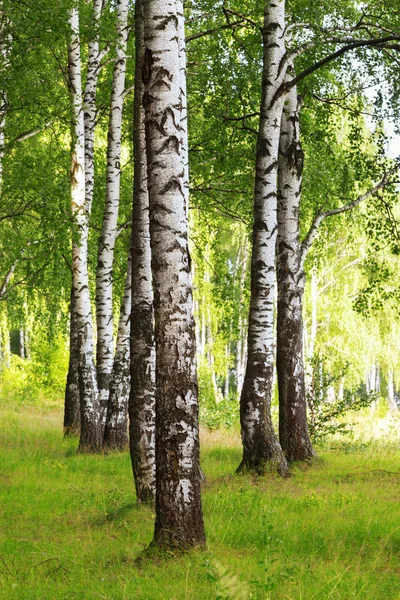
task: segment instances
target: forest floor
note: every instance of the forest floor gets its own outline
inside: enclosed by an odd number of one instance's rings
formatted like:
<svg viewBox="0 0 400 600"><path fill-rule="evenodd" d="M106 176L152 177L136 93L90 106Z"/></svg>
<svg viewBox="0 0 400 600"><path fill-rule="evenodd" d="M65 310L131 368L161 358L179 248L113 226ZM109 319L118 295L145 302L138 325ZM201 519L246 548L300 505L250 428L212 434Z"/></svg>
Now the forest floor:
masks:
<svg viewBox="0 0 400 600"><path fill-rule="evenodd" d="M262 478L233 475L241 455L239 435L234 432L202 433L202 465L207 478L203 498L208 544L208 551L168 557L163 560L134 562L152 539L153 515L151 509L136 506L128 453L90 456L76 454L77 440L61 437L61 411L34 411L28 407L15 410L0 409L0 598L6 600L93 600L144 600L271 599L322 600L329 599L400 600L400 420L385 443L373 439L336 441L319 450L319 459L311 466L293 465L291 478L283 481L272 474Z"/></svg>

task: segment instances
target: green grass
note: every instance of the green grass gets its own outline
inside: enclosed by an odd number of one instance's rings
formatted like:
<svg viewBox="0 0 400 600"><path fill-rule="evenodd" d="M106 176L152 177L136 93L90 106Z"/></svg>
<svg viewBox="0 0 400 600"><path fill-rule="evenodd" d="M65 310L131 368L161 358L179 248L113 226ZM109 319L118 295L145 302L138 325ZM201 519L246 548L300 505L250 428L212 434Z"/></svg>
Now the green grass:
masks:
<svg viewBox="0 0 400 600"><path fill-rule="evenodd" d="M293 599L300 600L351 599L370 600L400 599L400 475L387 472L400 472L400 442L395 440L387 448L380 442L349 442L332 444L330 449L320 450L320 459L312 466L297 465L293 469L294 476L284 482L272 475L261 478L233 475L240 458L240 443L237 434L204 433L202 448L203 469L207 477L203 498L209 550L136 564L135 560L152 539L153 515L150 509L136 506L129 458L127 454L91 456L76 454L77 441L61 438L61 412L35 413L30 409L0 411L0 598L6 600L90 600L95 599L202 600L220 598Z"/></svg>

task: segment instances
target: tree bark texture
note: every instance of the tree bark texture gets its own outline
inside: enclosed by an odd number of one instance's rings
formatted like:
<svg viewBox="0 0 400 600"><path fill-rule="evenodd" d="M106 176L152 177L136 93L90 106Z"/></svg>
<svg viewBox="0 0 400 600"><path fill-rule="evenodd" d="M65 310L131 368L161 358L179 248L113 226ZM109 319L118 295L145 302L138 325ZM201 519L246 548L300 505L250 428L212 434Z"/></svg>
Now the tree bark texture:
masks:
<svg viewBox="0 0 400 600"><path fill-rule="evenodd" d="M94 189L94 144L95 140L96 110L96 97L100 64L99 35L99 26L104 0L93 0L93 32L92 37L88 44L88 62L84 95L84 102L83 106L84 110L85 148L85 183L86 205L86 210L90 215Z"/></svg>
<svg viewBox="0 0 400 600"><path fill-rule="evenodd" d="M93 352L93 333L87 261L89 218L86 210L85 191L85 160L84 156L85 148L84 123L82 104L81 62L80 55L79 22L79 15L77 9L73 8L70 14L71 39L68 51L69 65L69 83L71 92L73 121L71 165L70 177L71 181L71 197L72 215L74 220L73 245L73 282L76 307L76 317L78 333L79 363L79 382L81 402L81 431L79 447L81 451L96 451L100 449L102 444L99 417L99 408L97 383Z"/></svg>
<svg viewBox="0 0 400 600"><path fill-rule="evenodd" d="M110 450L125 450L128 446L128 408L130 389L130 325L131 303L131 279L132 269L131 252L129 251L126 280L125 285L124 295L121 307L118 330L115 356L110 386L108 406L104 438L104 447Z"/></svg>
<svg viewBox="0 0 400 600"><path fill-rule="evenodd" d="M132 219L132 299L131 322L131 391L129 405L130 424L129 431L131 460L138 502L153 504L155 500L156 487L155 460L155 353L153 299L149 221L149 201L147 185L147 167L145 125L143 102L144 86L142 78L142 69L144 54L144 0L136 0L135 15L135 32L136 56L134 110L134 189Z"/></svg>
<svg viewBox="0 0 400 600"><path fill-rule="evenodd" d="M78 332L76 314L76 305L73 285L71 289L70 312L70 331L69 342L70 348L69 363L65 393L64 410L64 422L63 420L64 433L66 436L79 434L80 430L80 405L79 382L79 359Z"/></svg>
<svg viewBox="0 0 400 600"><path fill-rule="evenodd" d="M282 448L288 461L303 460L311 458L314 454L308 432L303 345L303 302L305 279L301 245L299 237L299 216L301 193L303 161L304 157L300 141L299 118L300 107L295 86L289 92L282 115L279 151L278 186L278 205L277 212L278 226L277 249L277 280L278 284L277 321L277 367L279 398L279 435Z"/></svg>
<svg viewBox="0 0 400 600"><path fill-rule="evenodd" d="M3 2L0 7L0 67L1 75L5 76L9 66L9 55L12 41L11 36L8 30L9 21L3 7ZM3 88L0 92L0 190L1 190L3 179L3 163L5 139L6 111L8 102L7 101L7 93Z"/></svg>
<svg viewBox="0 0 400 600"><path fill-rule="evenodd" d="M104 0L93 0L93 17L94 33L88 45L88 63L83 104L85 147L84 159L85 167L85 212L88 220L91 212L94 187L94 141L96 114L96 95L99 67L99 39L98 26ZM80 409L79 386L79 358L77 328L76 305L72 285L70 316L70 355L65 394L64 415L64 433L67 435L80 433Z"/></svg>
<svg viewBox="0 0 400 600"><path fill-rule="evenodd" d="M184 5L183 0L176 0L176 7L178 18L178 34L179 54L180 82L181 96L180 100L181 104L181 115L180 119L181 137L181 154L184 167L184 183L185 207L187 218L189 214L189 154L187 100L187 92L186 69L187 62L186 55L186 46L184 22Z"/></svg>
<svg viewBox="0 0 400 600"><path fill-rule="evenodd" d="M246 357L246 352L247 332L245 326L245 319L243 313L243 291L245 288L248 264L248 244L247 237L245 234L240 249L240 288L238 333L238 339L236 347L236 389L239 401L243 385L245 371Z"/></svg>
<svg viewBox="0 0 400 600"><path fill-rule="evenodd" d="M175 0L148 0L145 5L145 49L143 69L145 88L144 104L145 108L150 212L150 230L154 300L156 355L156 514L154 545L163 548L205 546L205 535L201 505L200 484L198 417L198 390L196 365L191 273L188 243L188 223L186 210L184 154L182 150L182 95L184 72L181 68L179 38L184 28L179 24L182 17Z"/></svg>
<svg viewBox="0 0 400 600"><path fill-rule="evenodd" d="M106 197L102 233L99 241L98 262L96 276L97 351L97 370L102 428L104 430L108 405L110 381L114 362L113 318L113 272L114 252L117 230L120 194L120 177L121 173L120 164L122 119L126 66L126 49L128 33L127 23L128 13L128 0L117 0L117 56L114 69L109 118L106 180Z"/></svg>
<svg viewBox="0 0 400 600"><path fill-rule="evenodd" d="M275 274L275 252L277 225L276 216L278 151L280 126L284 97L280 91L285 79L285 0L266 1L264 17L263 38L264 45L261 107L256 159L253 237L253 244L251 262L251 290L249 320L247 364L240 402L240 415L243 450L243 457L239 469L263 472L269 462L283 477L288 474L287 463L272 425L270 412L274 364L274 296Z"/></svg>

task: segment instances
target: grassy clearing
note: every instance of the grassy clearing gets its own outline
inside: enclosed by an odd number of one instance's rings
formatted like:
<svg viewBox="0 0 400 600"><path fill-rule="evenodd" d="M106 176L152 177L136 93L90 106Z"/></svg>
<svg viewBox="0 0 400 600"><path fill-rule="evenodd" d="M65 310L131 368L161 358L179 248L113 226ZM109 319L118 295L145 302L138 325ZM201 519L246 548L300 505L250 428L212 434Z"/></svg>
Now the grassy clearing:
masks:
<svg viewBox="0 0 400 600"><path fill-rule="evenodd" d="M320 459L311 467L300 465L293 467L294 476L284 482L272 475L260 479L233 475L240 458L240 444L238 434L203 433L203 469L207 476L204 492L204 508L209 550L136 565L135 560L152 539L153 515L149 509L136 507L128 454L82 456L75 453L77 441L61 438L61 412L38 414L25 409L17 413L11 410L0 411L0 598L6 600L89 600L96 599L201 600L220 598L292 599L301 600L349 599L400 600L400 474L400 450L400 440L392 436L392 443L385 447L381 441L352 441L320 451Z"/></svg>

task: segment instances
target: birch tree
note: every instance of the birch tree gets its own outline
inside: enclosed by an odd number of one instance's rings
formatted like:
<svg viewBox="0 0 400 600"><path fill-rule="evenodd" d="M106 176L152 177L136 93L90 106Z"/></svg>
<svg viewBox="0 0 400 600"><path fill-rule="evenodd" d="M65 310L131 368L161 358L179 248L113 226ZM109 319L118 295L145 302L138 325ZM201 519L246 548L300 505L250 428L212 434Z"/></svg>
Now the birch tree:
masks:
<svg viewBox="0 0 400 600"><path fill-rule="evenodd" d="M307 234L301 243L299 216L301 200L301 191L303 164L303 153L300 141L299 114L300 106L297 96L296 85L290 89L282 118L279 158L279 170L277 262L278 296L277 340L277 363L279 398L279 429L281 445L288 460L307 460L314 455L308 432L306 402L303 345L303 302L305 279L304 260L317 234L318 229L324 219L352 210L390 184L392 176L398 169L397 165L389 169L377 184L348 204L334 209L323 211L316 215ZM316 331L316 315L313 308L311 342L314 347Z"/></svg>
<svg viewBox="0 0 400 600"><path fill-rule="evenodd" d="M123 450L127 448L128 444L128 406L130 390L130 329L131 307L131 293L132 265L131 254L129 251L127 270L124 293L120 313L115 355L110 385L106 422L104 436L104 447L113 450Z"/></svg>
<svg viewBox="0 0 400 600"><path fill-rule="evenodd" d="M300 141L299 104L296 85L289 92L282 115L279 151L278 190L278 199L277 218L278 222L277 253L278 308L277 317L277 364L279 399L279 426L280 442L285 455L289 461L309 459L314 455L308 431L307 421L303 348L303 300L305 280L302 251L299 235L299 218L303 162L304 156Z"/></svg>
<svg viewBox="0 0 400 600"><path fill-rule="evenodd" d="M249 324L247 368L241 398L241 423L244 452L239 470L246 468L255 468L272 459L273 451L279 456L273 460L279 464L280 447L276 443L270 417L266 418L271 397L274 356L274 313L273 298L275 263L274 251L277 226L276 213L277 177L279 134L283 105L287 96L296 85L322 68L350 52L362 49L376 48L394 49L394 42L400 36L396 33L376 25L379 38L369 34L363 39L356 25L354 37L348 36L348 29L338 26L340 34L316 24L300 24L299 29L307 28L318 33L312 41L299 43L297 47L291 42L292 30L298 25L294 23L289 27L285 27L285 2L273 0L265 6L263 35L264 49L262 95L257 149L252 259L251 266L251 294ZM326 54L299 73L294 73L294 59L320 44L319 34L326 40ZM295 411L305 419L306 411L305 406ZM301 445L311 448L307 435ZM305 436L307 425L298 426ZM264 449L262 460L257 446ZM272 449L266 450L267 439ZM281 418L280 432L282 437L283 426ZM298 453L301 457L303 451L299 449ZM308 457L309 449L304 453Z"/></svg>
<svg viewBox="0 0 400 600"><path fill-rule="evenodd" d="M104 0L93 0L93 33L88 45L88 59L85 88L84 87L83 105L85 144L85 211L88 219L91 213L94 188L94 146L96 111L96 96L101 55L99 47L99 26ZM64 410L64 433L78 433L80 429L80 413L79 406L80 400L78 379L79 359L77 341L77 331L76 304L72 285L70 308L70 356L65 395Z"/></svg>
<svg viewBox="0 0 400 600"><path fill-rule="evenodd" d="M117 0L117 55L114 68L109 117L106 182L106 196L102 232L99 242L98 261L96 276L97 357L97 373L101 418L101 425L104 432L108 403L110 381L114 360L113 319L113 267L120 194L120 181L121 169L120 164L122 119L126 66L126 49L128 33L127 25L128 13L128 0Z"/></svg>
<svg viewBox="0 0 400 600"><path fill-rule="evenodd" d="M243 449L243 455L239 470L253 470L263 473L268 463L272 464L283 477L288 474L287 464L272 424L270 411L274 366L274 317L275 251L277 226L276 215L276 201L277 195L276 182L280 126L284 97L279 91L285 80L286 69L285 58L285 0L273 0L265 4L263 35L264 50L263 57L262 93L257 147L254 204L253 243L251 261L251 291L248 334L248 344L247 363L240 403L240 415Z"/></svg>
<svg viewBox="0 0 400 600"><path fill-rule="evenodd" d="M68 50L69 85L71 91L73 122L71 164L70 178L71 182L71 206L75 227L73 245L73 280L78 336L79 360L79 381L81 397L81 431L79 447L81 451L98 450L102 444L99 417L99 407L97 381L93 350L93 333L88 274L88 240L89 218L86 209L85 182L85 142L84 119L82 103L82 88L79 25L79 14L77 8L72 8L70 15L71 38Z"/></svg>
<svg viewBox="0 0 400 600"><path fill-rule="evenodd" d="M79 358L78 331L74 287L71 288L70 311L69 352L69 362L65 392L64 409L64 415L63 426L65 435L77 435L80 431L80 420L81 416L80 397L79 374Z"/></svg>
<svg viewBox="0 0 400 600"><path fill-rule="evenodd" d="M144 54L144 0L136 0L135 11L135 51L136 55L134 109L134 190L132 216L132 299L131 322L131 391L129 407L130 421L130 452L135 483L137 500L146 503L154 503L155 499L155 350L153 312L153 298L149 220L149 200L147 184L147 168L145 126L143 102L144 86L142 78L142 69Z"/></svg>
<svg viewBox="0 0 400 600"><path fill-rule="evenodd" d="M150 212L150 232L153 276L156 352L156 517L154 543L159 548L204 546L205 540L200 491L197 379L195 353L195 335L186 207L184 154L182 150L182 98L185 73L181 68L179 35L183 30L180 21L183 17L175 0L149 0L145 6L145 48L143 70L145 89L144 104L145 108Z"/></svg>

